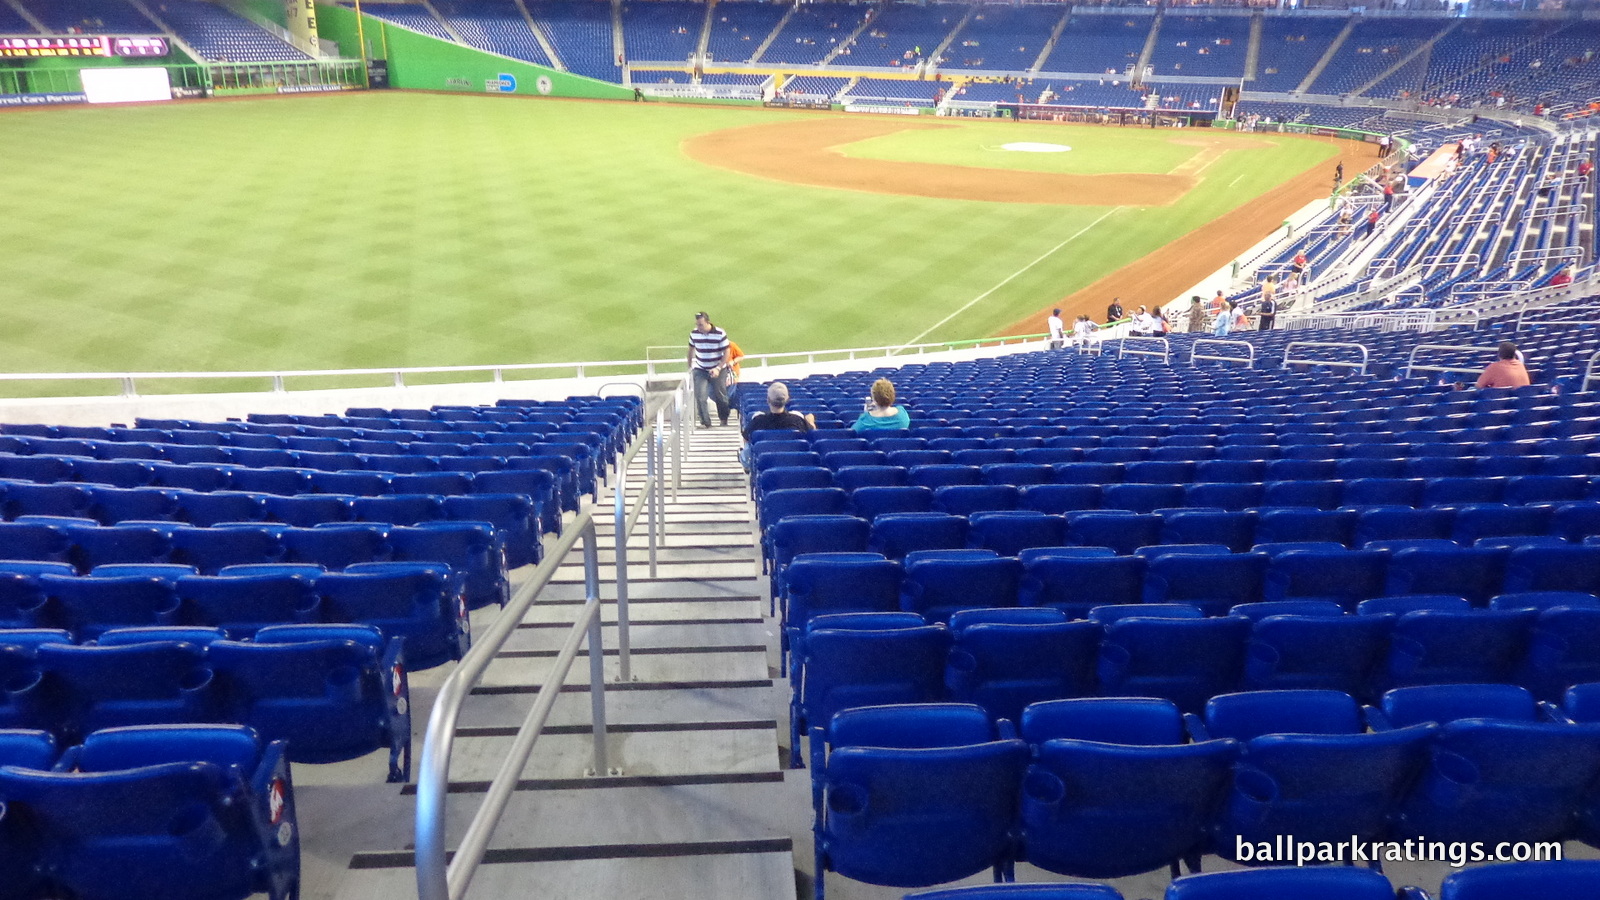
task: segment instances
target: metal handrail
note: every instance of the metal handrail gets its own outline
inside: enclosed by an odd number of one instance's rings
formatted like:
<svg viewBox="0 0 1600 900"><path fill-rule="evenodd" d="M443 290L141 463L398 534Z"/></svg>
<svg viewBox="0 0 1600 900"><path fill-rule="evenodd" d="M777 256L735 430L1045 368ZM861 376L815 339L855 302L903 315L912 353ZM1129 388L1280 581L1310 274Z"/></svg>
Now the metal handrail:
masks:
<svg viewBox="0 0 1600 900"><path fill-rule="evenodd" d="M1251 342L1236 340L1226 340L1211 338L1201 338L1192 342L1188 361L1191 365L1197 360L1244 362L1247 368L1252 368L1255 360L1255 347ZM1198 353L1201 344L1224 346L1243 347L1248 352L1246 357L1208 355L1202 355Z"/></svg>
<svg viewBox="0 0 1600 900"><path fill-rule="evenodd" d="M1416 360L1418 353L1424 350L1439 350L1498 353L1498 347L1489 347L1464 345L1418 344L1411 352L1408 357L1408 364L1403 377L1410 378L1414 371L1447 372L1460 373L1474 373L1479 372L1481 368L1471 368L1429 365L1417 365Z"/></svg>
<svg viewBox="0 0 1600 900"><path fill-rule="evenodd" d="M1351 368L1357 369L1357 374L1366 375L1370 354L1368 349L1364 344L1345 342L1328 342L1298 341L1285 344L1283 361L1280 367L1286 369L1291 365L1318 365ZM1338 360L1296 359L1291 356L1295 347L1315 347L1355 349L1361 352L1361 363L1356 363Z"/></svg>
<svg viewBox="0 0 1600 900"><path fill-rule="evenodd" d="M427 727L418 769L415 832L415 860L419 900L459 900L463 897L532 752L579 649L587 643L593 743L592 773L610 774L607 742L604 659L597 538L593 506L568 524L543 560L439 688ZM446 855L446 804L451 756L462 704L578 541L584 542L585 602L510 749L452 857ZM651 448L651 461L659 456L659 429L649 424L618 461L615 494L625 503L625 468L641 447ZM619 598L626 598L625 542L644 506L642 502L615 537L618 556L617 583ZM626 641L627 607L624 599L618 606L618 641ZM626 642L619 645L624 677L631 676ZM655 488L657 471L647 479L646 496ZM655 516L651 528L660 528L661 517Z"/></svg>
<svg viewBox="0 0 1600 900"><path fill-rule="evenodd" d="M664 531L664 520L656 511L655 498L660 489L657 465L659 432L651 426L629 449L617 464L617 472L613 489L614 511L614 539L616 600L618 608L617 636L619 652L620 681L632 682L628 607L629 595L627 540L635 528L642 513L647 509L652 510L648 539L651 578L656 576L658 531ZM646 449L647 476L638 501L630 513L628 509L626 472L628 464L641 448Z"/></svg>
<svg viewBox="0 0 1600 900"><path fill-rule="evenodd" d="M1593 380L1600 379L1600 375L1596 374L1597 365L1600 365L1600 352L1596 352L1591 357L1586 367L1584 375L1580 387L1581 390L1588 390L1590 384Z"/></svg>
<svg viewBox="0 0 1600 900"><path fill-rule="evenodd" d="M1125 355L1135 355L1158 356L1162 358L1163 362L1169 362L1170 352L1170 342L1165 338L1127 335L1118 339L1119 341L1118 360ZM1160 344L1161 350L1130 350L1126 347L1130 341L1139 342L1154 342Z"/></svg>

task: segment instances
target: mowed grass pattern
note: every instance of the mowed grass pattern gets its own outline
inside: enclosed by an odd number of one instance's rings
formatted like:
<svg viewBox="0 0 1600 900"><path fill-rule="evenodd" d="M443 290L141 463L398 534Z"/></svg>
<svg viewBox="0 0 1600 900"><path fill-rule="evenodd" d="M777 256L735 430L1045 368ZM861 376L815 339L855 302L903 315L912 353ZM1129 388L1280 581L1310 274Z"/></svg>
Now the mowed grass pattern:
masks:
<svg viewBox="0 0 1600 900"><path fill-rule="evenodd" d="M640 358L646 345L680 343L696 310L707 309L750 352L898 343L911 339L1106 214L1106 209L944 201L786 185L701 165L679 153L679 142L697 133L803 114L755 109L367 93L319 97L21 112L0 116L0 192L12 213L0 220L0 286L7 322L0 339L5 371L223 370L449 365ZM1201 186L1170 209L1118 211L929 336L952 339L982 336L1137 258L1313 164L1331 152L1326 145L1282 139L1275 150L1230 154L1213 166ZM1076 145L1082 128L986 123L968 142L992 143L991 132Z"/></svg>

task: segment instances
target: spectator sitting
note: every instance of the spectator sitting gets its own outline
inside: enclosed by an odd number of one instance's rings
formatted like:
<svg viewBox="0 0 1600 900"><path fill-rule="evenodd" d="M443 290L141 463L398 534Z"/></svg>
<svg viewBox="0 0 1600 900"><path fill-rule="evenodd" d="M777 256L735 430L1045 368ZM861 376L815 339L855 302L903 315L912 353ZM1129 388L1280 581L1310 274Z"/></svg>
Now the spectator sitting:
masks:
<svg viewBox="0 0 1600 900"><path fill-rule="evenodd" d="M1569 270L1564 268L1551 277L1548 286L1555 287L1570 285L1572 282L1572 277Z"/></svg>
<svg viewBox="0 0 1600 900"><path fill-rule="evenodd" d="M765 430L791 430L803 433L815 429L815 420L813 415L788 411L789 393L787 386L782 382L774 382L767 387L767 399L769 406L769 411L757 413L746 422L743 429L743 435L747 441L753 432Z"/></svg>
<svg viewBox="0 0 1600 900"><path fill-rule="evenodd" d="M909 428L909 416L905 409L895 404L895 388L887 378L880 378L872 384L866 407L852 426L852 431L861 432L880 430L903 430Z"/></svg>
<svg viewBox="0 0 1600 900"><path fill-rule="evenodd" d="M1498 350L1498 359L1488 365L1478 379L1476 384L1477 388L1521 387L1531 384L1530 377L1514 343L1507 341L1500 344Z"/></svg>

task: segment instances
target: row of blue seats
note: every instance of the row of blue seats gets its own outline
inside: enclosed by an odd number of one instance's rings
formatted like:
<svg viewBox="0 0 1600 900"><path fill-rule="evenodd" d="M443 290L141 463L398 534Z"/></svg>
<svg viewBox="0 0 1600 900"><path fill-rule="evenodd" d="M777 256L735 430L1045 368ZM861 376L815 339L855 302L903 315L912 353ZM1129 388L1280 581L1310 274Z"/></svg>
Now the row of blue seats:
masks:
<svg viewBox="0 0 1600 900"><path fill-rule="evenodd" d="M1211 721L1198 722L1192 743L1178 709L1160 700L1129 698L1051 701L1027 707L1016 727L964 704L870 706L841 711L811 733L812 789L818 881L830 870L873 884L920 886L958 880L992 868L999 878L1010 878L1018 861L1074 877L1114 878L1186 863L1195 872L1207 852L1249 863L1257 848L1292 841L1369 843L1402 838L1431 842L1479 842L1486 853L1508 842L1533 842L1555 856L1568 836L1600 843L1600 723L1555 722L1502 714L1501 703L1464 701L1457 692L1404 726L1375 710L1369 733L1353 699L1325 692L1287 692L1217 698L1217 716L1229 726L1210 733Z"/></svg>
<svg viewBox="0 0 1600 900"><path fill-rule="evenodd" d="M429 668L459 657L471 642L468 612L459 578L445 564L414 562L355 563L342 571L329 572L316 565L231 565L215 575L197 575L192 567L173 565L104 566L91 575L75 575L64 565L0 561L4 619L0 621L1 634L18 641L25 632L55 638L66 635L88 642L115 628L213 628L231 637L247 637L269 626L296 624L366 624L379 628L386 637L404 637L413 668Z"/></svg>
<svg viewBox="0 0 1600 900"><path fill-rule="evenodd" d="M1309 900L1406 900L1432 900L1426 891L1416 887L1396 888L1378 872L1361 868L1283 866L1187 875L1173 880L1165 889L1164 900L1281 900L1287 896ZM1533 896L1556 900L1582 900L1600 893L1600 862L1555 860L1472 866L1449 874L1441 884L1437 900L1521 900ZM1005 883L923 891L905 895L905 900L1124 900L1121 893L1109 885L1076 883Z"/></svg>
<svg viewBox="0 0 1600 900"><path fill-rule="evenodd" d="M104 728L140 725L215 723L248 725L267 740L288 742L288 759L299 764L343 761L387 748L389 781L402 782L409 778L411 741L408 660L403 636L386 636L377 626L356 624L282 624L252 629L247 638L200 626L119 628L101 632L94 642L77 645L64 630L0 630L0 671L7 686L5 703L0 703L0 729L33 729L70 742Z"/></svg>
<svg viewBox="0 0 1600 900"><path fill-rule="evenodd" d="M852 499L863 488L893 488L897 493L876 493L870 497L925 497L948 512L1019 508L1023 489L1045 485L1053 490L1040 492L1072 503L1056 511L1114 508L1140 512L1187 506L1213 506L1236 510L1253 507L1290 506L1330 509L1381 505L1414 507L1466 503L1532 504L1594 499L1600 494L1600 479L1588 474L1471 475L1424 478L1369 477L1348 479L1317 477L1312 466L1298 467L1307 474L1283 479L1284 472L1268 472L1277 478L1193 481L1193 463L1128 463L1126 480L1098 477L1114 463L1061 463L1053 465L996 462L979 465L919 465L906 468L889 465L846 465L834 471L822 466L779 466L762 471L754 480L757 501L764 501L775 491L837 488ZM821 499L821 495L790 495L791 500ZM1590 457L1555 458L1580 461L1589 469ZM894 511L928 511L909 506Z"/></svg>
<svg viewBox="0 0 1600 900"><path fill-rule="evenodd" d="M118 487L162 486L207 491L229 489L291 495L307 493L353 493L372 496L393 493L461 493L508 489L501 486L509 482L548 481L549 485L534 485L520 492L549 497L554 491L564 508L575 509L578 495L593 492L597 475L594 463L558 452L534 456L400 457L378 456L348 458L339 454L318 454L331 458L314 462L324 468L309 467L307 455L287 451L251 451L295 456L284 465L249 465L218 461L169 462L125 459L97 460L84 457L0 455L0 479L40 484L86 483Z"/></svg>
<svg viewBox="0 0 1600 900"><path fill-rule="evenodd" d="M15 557L7 542L16 538L28 546L39 539L34 530L7 527L28 524L63 527L118 526L166 531L176 524L202 528L223 524L262 524L303 528L358 523L406 526L451 522L484 523L493 527L511 568L539 561L541 533L558 531L560 511L523 491L458 495L409 494L358 496L338 494L279 495L232 491L200 492L178 489L0 483L0 512L7 521L0 522L0 558L38 558L31 549ZM502 485L522 489L538 487L534 479Z"/></svg>
<svg viewBox="0 0 1600 900"><path fill-rule="evenodd" d="M1600 534L1600 500L1520 506L1481 502L1422 509L1397 506L1322 510L1309 507L1266 507L1230 511L1219 507L1169 507L1143 513L1122 509L1095 509L1054 513L1034 509L984 508L979 504L953 506L961 512L902 511L888 505L871 519L840 513L806 513L781 516L764 530L765 559L780 566L796 553L869 550L898 559L913 551L978 548L1014 555L1025 549L1070 546L1109 548L1124 555L1143 547L1170 544L1218 544L1237 553L1266 545L1311 542L1367 549L1397 549L1414 546L1503 548L1528 544L1583 543ZM1013 492L1017 489L946 487L937 492ZM1024 496L1040 494L1074 486L1056 485L1029 488ZM862 488L856 494L923 490L911 488Z"/></svg>
<svg viewBox="0 0 1600 900"><path fill-rule="evenodd" d="M797 742L807 724L825 723L837 710L874 703L955 700L980 704L996 718L1014 718L1030 702L1080 696L1153 696L1168 699L1186 711L1198 711L1209 698L1238 689L1319 688L1373 698L1394 687L1448 683L1516 683L1547 699L1558 699L1570 686L1600 679L1600 606L1592 595L1513 595L1494 610L1470 610L1457 598L1411 598L1367 607L1387 611L1340 615L1310 603L1236 607L1232 615L1206 618L1190 604L1155 604L1094 607L1087 620L1070 621L1061 611L1045 609L971 609L954 612L948 626L911 613L870 612L819 616L785 629L791 651L791 735ZM1551 603L1543 609L1523 607L1523 603Z"/></svg>
<svg viewBox="0 0 1600 900"><path fill-rule="evenodd" d="M291 900L299 895L300 835L285 743L264 741L249 727L222 725L115 727L85 736L81 744L61 752L48 733L0 730L0 847L0 895L9 900L41 900L65 896L125 900L161 897L173 900L238 900L263 892L272 900Z"/></svg>
<svg viewBox="0 0 1600 900"><path fill-rule="evenodd" d="M204 528L156 522L102 527L94 522L44 519L0 524L0 573L26 571L50 564L66 574L99 572L114 564L172 565L212 576L231 566L257 564L301 564L341 571L354 565L400 562L437 564L451 570L470 609L503 602L510 596L504 550L490 525L478 522L428 522L410 526L363 523L300 528L254 523L225 524Z"/></svg>

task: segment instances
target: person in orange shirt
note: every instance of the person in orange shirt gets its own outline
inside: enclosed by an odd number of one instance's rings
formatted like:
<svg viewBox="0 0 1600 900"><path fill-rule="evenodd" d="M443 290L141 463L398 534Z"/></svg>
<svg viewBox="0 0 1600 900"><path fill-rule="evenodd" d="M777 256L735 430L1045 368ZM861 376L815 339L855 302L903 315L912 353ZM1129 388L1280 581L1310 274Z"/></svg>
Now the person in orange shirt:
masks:
<svg viewBox="0 0 1600 900"><path fill-rule="evenodd" d="M1487 366L1476 382L1477 388L1525 387L1531 383L1529 375L1524 364L1519 357L1516 345L1509 341L1500 343L1498 350L1498 359Z"/></svg>
<svg viewBox="0 0 1600 900"><path fill-rule="evenodd" d="M725 368L724 377L725 390L730 406L737 409L737 398L740 375L740 361L745 354L736 342L730 341L727 360L728 364Z"/></svg>

